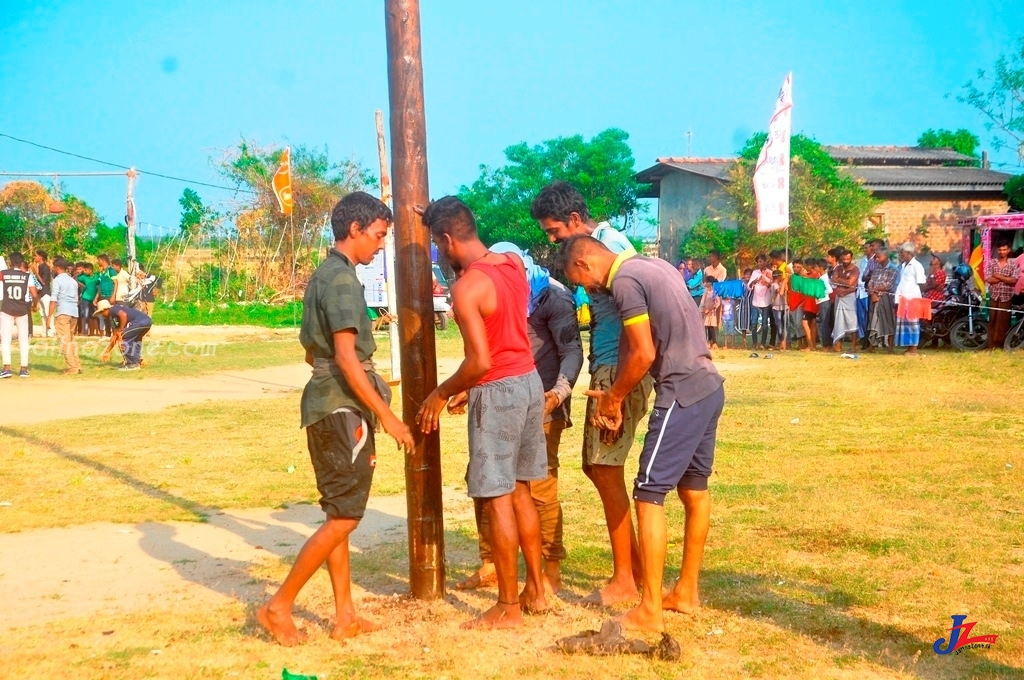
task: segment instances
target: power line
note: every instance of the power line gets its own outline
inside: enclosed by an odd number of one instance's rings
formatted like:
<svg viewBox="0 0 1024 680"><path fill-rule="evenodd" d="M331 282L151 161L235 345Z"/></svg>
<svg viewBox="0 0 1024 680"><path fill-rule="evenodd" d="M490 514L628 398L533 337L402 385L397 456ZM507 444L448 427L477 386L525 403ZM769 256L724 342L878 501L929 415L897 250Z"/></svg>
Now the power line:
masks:
<svg viewBox="0 0 1024 680"><path fill-rule="evenodd" d="M66 151L20 138L4 133L0 133L0 137L8 138L14 141L61 154L100 164L125 170L131 169L130 167ZM136 168L138 173L185 183L236 192L255 194L256 192L246 189L215 184L172 176L166 174L147 171Z"/></svg>

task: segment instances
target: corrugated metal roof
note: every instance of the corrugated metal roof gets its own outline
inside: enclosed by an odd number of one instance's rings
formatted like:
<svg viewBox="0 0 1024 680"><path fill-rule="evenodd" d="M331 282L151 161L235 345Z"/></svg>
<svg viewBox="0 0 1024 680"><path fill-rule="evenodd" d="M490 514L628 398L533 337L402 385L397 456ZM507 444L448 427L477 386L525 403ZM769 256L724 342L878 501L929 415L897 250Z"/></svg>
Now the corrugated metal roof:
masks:
<svg viewBox="0 0 1024 680"><path fill-rule="evenodd" d="M841 168L874 193L919 191L960 192L1001 192L1010 175L1004 173L971 167L913 166L867 166L860 165Z"/></svg>
<svg viewBox="0 0 1024 680"><path fill-rule="evenodd" d="M669 157L657 158L657 164L636 174L636 178L638 182L651 185L651 189L640 197L647 198L658 198L660 194L660 181L666 174L677 170L707 177L722 182L728 181L727 177L728 171L735 159L729 158L670 157Z"/></svg>
<svg viewBox="0 0 1024 680"><path fill-rule="evenodd" d="M940 165L951 162L977 160L948 148L933 149L914 146L869 146L825 145L825 150L835 159L841 163L856 165Z"/></svg>

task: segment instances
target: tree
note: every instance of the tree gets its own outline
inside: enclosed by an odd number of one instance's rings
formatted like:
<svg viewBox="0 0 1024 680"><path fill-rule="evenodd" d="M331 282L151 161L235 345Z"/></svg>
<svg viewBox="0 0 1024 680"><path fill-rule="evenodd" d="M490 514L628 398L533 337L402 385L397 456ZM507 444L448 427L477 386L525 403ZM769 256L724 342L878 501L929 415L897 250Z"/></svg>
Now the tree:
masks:
<svg viewBox="0 0 1024 680"><path fill-rule="evenodd" d="M50 207L54 200L51 192L38 182L28 181L15 181L9 183L0 190L0 246L7 251L18 250L28 253L40 249L74 258L85 254L86 244L99 220L95 210L80 198L68 193L62 193L63 212L51 215Z"/></svg>
<svg viewBox="0 0 1024 680"><path fill-rule="evenodd" d="M1011 177L1005 184L1004 191L1007 195L1010 208L1024 212L1024 174Z"/></svg>
<svg viewBox="0 0 1024 680"><path fill-rule="evenodd" d="M733 270L738 264L735 260L737 230L725 228L716 220L708 216L702 216L686 234L679 248L679 258L692 257L698 257L705 261L711 250L718 250L722 255L722 261L728 269Z"/></svg>
<svg viewBox="0 0 1024 680"><path fill-rule="evenodd" d="M961 128L954 132L946 129L928 129L919 136L916 144L921 147L935 149L944 148L952 148L954 151L978 160L977 148L981 144L978 136L965 129ZM952 166L966 166L977 167L981 164L979 160L971 161L954 161L945 164Z"/></svg>
<svg viewBox="0 0 1024 680"><path fill-rule="evenodd" d="M962 88L963 93L956 97L959 102L968 104L979 110L988 119L985 128L996 133L991 145L996 149L1009 148L1017 150L1019 164L1024 164L1024 36L1018 40L1016 50L1009 55L1001 54L996 61L991 75L982 69L978 69L976 79L967 81Z"/></svg>
<svg viewBox="0 0 1024 680"><path fill-rule="evenodd" d="M822 256L828 249L841 245L854 250L864 237L877 235L875 230L866 227L867 219L879 201L851 177L840 171L838 164L817 141L800 134L791 137L790 201L790 225L788 238L791 250L798 256ZM736 251L739 264L751 262L757 253L784 248L787 238L786 231L780 231L762 234L757 232L756 200L753 189L753 170L767 134L761 131L747 141L729 172L724 191L731 200L729 209L738 226L736 237Z"/></svg>
<svg viewBox="0 0 1024 680"><path fill-rule="evenodd" d="M243 140L237 147L227 150L217 165L219 172L243 192L235 205L222 215L206 209L194 192L183 194L181 201L183 209L182 229L190 229L205 225L211 227L208 237L212 238L228 268L234 271L244 263L257 289L293 294L295 286L309 275L316 264L329 224L330 212L339 199L350 192L376 186L376 178L354 160L337 162L330 160L327 150L295 146L291 152L293 211L289 217L281 213L271 182L279 164L282 152L281 148L260 148Z"/></svg>
<svg viewBox="0 0 1024 680"><path fill-rule="evenodd" d="M489 244L501 241L510 241L543 259L550 249L547 238L530 214L530 204L544 186L555 180L566 180L583 194L592 217L596 220L621 220L626 226L643 211L638 198L643 186L636 183L633 154L627 142L629 135L621 130L612 128L595 135L589 142L580 135L550 139L532 147L524 142L505 148L507 164L495 170L481 164L479 178L470 186L461 186L457 195L474 211L482 240Z"/></svg>
<svg viewBox="0 0 1024 680"><path fill-rule="evenodd" d="M179 201L182 208L182 214L180 222L180 233L184 236L196 236L209 231L219 217L216 211L204 204L200 196L193 189L185 188Z"/></svg>

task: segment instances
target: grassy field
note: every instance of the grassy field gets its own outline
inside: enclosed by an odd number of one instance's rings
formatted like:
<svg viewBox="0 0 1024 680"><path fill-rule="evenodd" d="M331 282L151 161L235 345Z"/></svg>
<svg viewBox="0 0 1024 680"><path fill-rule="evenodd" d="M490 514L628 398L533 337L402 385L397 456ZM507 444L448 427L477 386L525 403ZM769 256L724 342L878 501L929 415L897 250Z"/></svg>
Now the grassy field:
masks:
<svg viewBox="0 0 1024 680"><path fill-rule="evenodd" d="M301 300L292 303L274 305L258 303L241 304L222 302L199 303L191 302L157 303L153 316L159 323L168 325L251 325L278 328L296 328L301 324L302 312Z"/></svg>
<svg viewBox="0 0 1024 680"><path fill-rule="evenodd" d="M1024 388L1024 356L936 353L917 359L874 355L850 362L831 355L777 354L773 361L748 359L745 352L717 352L729 380L712 487L712 526L703 573L705 607L697 617L669 616L668 629L684 646L683 660L674 664L638 658L567 658L551 650L554 639L596 626L611 612L582 609L575 601L608 576L609 555L598 498L579 468L580 423L563 438L561 479L569 559L563 564L567 588L560 608L514 632L465 634L456 625L494 596L453 593L440 602L421 603L394 596L406 588L406 545L389 544L354 557L354 581L369 592L360 606L389 625L388 631L339 646L320 631L302 648L286 650L269 643L253 624L253 601L199 609L173 602L155 610L61 621L6 631L0 639L0 677L172 678L279 678L282 667L332 678L425 677L664 677L897 677L944 678L1024 676ZM316 493L297 419L297 395L277 399L180 407L137 419L149 435L137 451L109 438L109 427L94 419L0 429L0 490L11 506L0 509L0 532L95 521L201 520L213 509L315 502ZM932 641L948 636L952 613L979 622L973 634L999 634L992 648L946 657L933 654ZM442 465L445 484L462 488L466 456L465 419L442 419ZM448 581L468 574L476 562L473 526L464 518L446 523ZM380 444L374 490L379 496L403 491L405 466L390 441ZM322 627L333 614L329 581L321 572L300 599L305 619ZM286 574L290 557L251 565L251 578L272 588ZM682 530L679 503L670 503L670 580L677 572ZM458 340L440 337L439 354L460 355ZM584 412L578 388L573 413ZM183 447L180 442L216 442L210 445Z"/></svg>

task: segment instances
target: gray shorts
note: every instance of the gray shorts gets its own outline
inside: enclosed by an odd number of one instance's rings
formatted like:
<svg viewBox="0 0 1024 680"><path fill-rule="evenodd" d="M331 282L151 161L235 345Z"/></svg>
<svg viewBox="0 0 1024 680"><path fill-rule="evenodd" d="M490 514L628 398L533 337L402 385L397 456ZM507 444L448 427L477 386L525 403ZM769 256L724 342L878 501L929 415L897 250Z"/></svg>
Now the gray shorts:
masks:
<svg viewBox="0 0 1024 680"><path fill-rule="evenodd" d="M469 496L475 498L492 498L512 493L517 481L532 481L546 479L548 473L546 443L543 427L544 413L544 390L538 374L535 370L523 375L501 379L472 388L469 392L469 463L467 477Z"/></svg>

